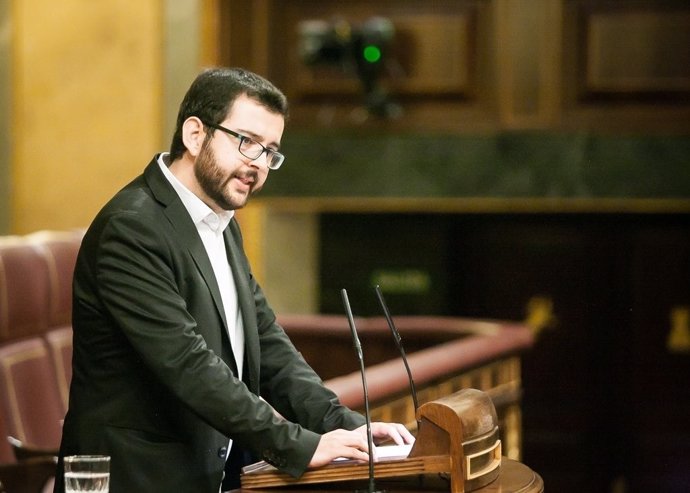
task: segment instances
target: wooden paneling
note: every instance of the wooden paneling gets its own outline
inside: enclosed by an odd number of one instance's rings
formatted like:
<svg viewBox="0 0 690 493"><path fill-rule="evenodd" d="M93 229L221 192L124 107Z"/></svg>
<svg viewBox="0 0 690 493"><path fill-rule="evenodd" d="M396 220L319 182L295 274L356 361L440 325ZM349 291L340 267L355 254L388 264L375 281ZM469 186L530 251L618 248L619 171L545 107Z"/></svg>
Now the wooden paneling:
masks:
<svg viewBox="0 0 690 493"><path fill-rule="evenodd" d="M690 432L686 424L690 411L690 386L687 379L690 374L690 329L686 318L690 304L690 232L687 227L679 227L676 221L666 221L653 224L641 224L631 237L632 252L631 256L632 272L630 286L634 309L630 313L630 331L621 336L621 346L626 348L627 385L625 391L629 404L627 422L630 428L624 455L638 479L639 491L686 491L690 483Z"/></svg>
<svg viewBox="0 0 690 493"><path fill-rule="evenodd" d="M690 10L671 11L667 10L657 11L651 9L636 11L595 11L585 17L584 34L585 49L584 74L584 92L589 93L645 93L690 92Z"/></svg>
<svg viewBox="0 0 690 493"><path fill-rule="evenodd" d="M437 95L442 94L465 95L471 91L475 39L476 35L475 22L477 4L463 1L444 1L429 3L413 1L386 1L374 3L362 0L340 2L306 1L273 3L274 15L281 19L280 37L273 42L273 68L287 93L296 98L327 94L343 95L357 93L359 89L356 73L336 67L321 69L307 66L300 56L300 24L306 21L321 20L328 23L341 22L355 30L364 22L373 17L386 17L393 23L395 34L382 77L395 94L420 95Z"/></svg>
<svg viewBox="0 0 690 493"><path fill-rule="evenodd" d="M335 22L339 20L356 30L365 22L375 17L387 18L394 24L395 36L384 59L384 67L378 79L382 88L402 110L402 116L386 123L401 128L439 128L493 125L494 119L487 94L492 89L486 75L492 68L486 63L490 42L491 2L478 2L471 0L443 0L424 2L417 0L379 1L355 0L347 2L300 0L286 2L271 0L240 2L231 0L219 3L220 28L219 35L219 63L226 65L242 65L269 77L286 93L292 104L291 126L345 127L365 123L377 126L382 121L375 118L368 119L365 111L366 101L362 85L352 64L307 66L300 52L300 26L309 21Z"/></svg>
<svg viewBox="0 0 690 493"><path fill-rule="evenodd" d="M284 90L292 102L292 127L357 127L431 131L482 132L506 129L545 128L608 132L690 132L690 5L678 0L441 0L430 2L419 0L348 1L318 0L254 0L247 2L232 0L219 3L219 64L242 65L268 76ZM375 15L391 19L396 33L380 82L400 111L394 113L395 118L381 119L367 115L364 94L353 67L306 65L300 53L300 24L316 20L331 23L340 20L354 29Z"/></svg>
<svg viewBox="0 0 690 493"><path fill-rule="evenodd" d="M688 133L690 129L690 6L687 2L671 0L634 0L618 1L564 0L562 49L563 53L563 88L561 126L566 128L594 130L600 132Z"/></svg>
<svg viewBox="0 0 690 493"><path fill-rule="evenodd" d="M557 124L560 111L560 79L561 64L559 43L553 41L561 39L561 2L550 0L492 0L495 22L489 26L490 32L496 43L492 51L488 52L485 63L496 67L495 78L492 83L498 90L488 96L497 100L501 127L513 129L544 127Z"/></svg>

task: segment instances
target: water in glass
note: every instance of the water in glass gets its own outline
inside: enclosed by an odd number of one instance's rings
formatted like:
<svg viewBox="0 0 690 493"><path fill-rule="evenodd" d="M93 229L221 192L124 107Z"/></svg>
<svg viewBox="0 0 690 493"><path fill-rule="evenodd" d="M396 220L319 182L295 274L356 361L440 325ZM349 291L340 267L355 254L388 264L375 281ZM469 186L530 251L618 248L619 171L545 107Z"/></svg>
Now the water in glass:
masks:
<svg viewBox="0 0 690 493"><path fill-rule="evenodd" d="M109 489L109 472L65 472L65 485L66 493L81 493L85 492L92 493L108 493Z"/></svg>

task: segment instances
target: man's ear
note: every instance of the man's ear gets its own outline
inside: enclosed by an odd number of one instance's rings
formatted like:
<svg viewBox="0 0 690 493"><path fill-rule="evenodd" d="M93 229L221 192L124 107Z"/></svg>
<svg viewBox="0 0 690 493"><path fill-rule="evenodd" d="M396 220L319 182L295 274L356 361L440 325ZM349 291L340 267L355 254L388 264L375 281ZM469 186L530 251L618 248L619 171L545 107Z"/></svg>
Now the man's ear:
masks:
<svg viewBox="0 0 690 493"><path fill-rule="evenodd" d="M201 149L206 136L206 132L203 124L199 118L194 116L191 116L184 121L182 128L182 139L185 146L190 155L194 157L197 157Z"/></svg>

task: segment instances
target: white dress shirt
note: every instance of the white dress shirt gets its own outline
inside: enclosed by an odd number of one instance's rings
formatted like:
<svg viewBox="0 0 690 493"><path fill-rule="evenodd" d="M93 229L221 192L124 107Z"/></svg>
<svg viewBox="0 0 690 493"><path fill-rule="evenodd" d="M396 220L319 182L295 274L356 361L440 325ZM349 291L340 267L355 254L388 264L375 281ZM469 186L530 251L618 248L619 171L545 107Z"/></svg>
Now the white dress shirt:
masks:
<svg viewBox="0 0 690 493"><path fill-rule="evenodd" d="M223 211L218 215L175 177L170 171L166 163L169 159L169 153L163 153L159 156L158 163L164 175L176 191L195 224L211 263L221 295L223 307L227 321L229 337L238 372L238 379L242 379L244 352L244 341L243 322L238 302L238 295L229 263L223 235L225 229L234 215L234 211Z"/></svg>
<svg viewBox="0 0 690 493"><path fill-rule="evenodd" d="M228 325L228 333L238 372L237 378L242 380L244 353L244 341L243 322L238 302L238 296L228 259L224 241L223 232L234 215L234 211L227 211L217 214L175 177L168 168L169 153L161 153L158 159L158 163L164 175L173 187L183 203L196 227L211 263L221 295L223 307ZM227 458L234 442L229 438L226 457ZM221 493L222 487L218 486Z"/></svg>

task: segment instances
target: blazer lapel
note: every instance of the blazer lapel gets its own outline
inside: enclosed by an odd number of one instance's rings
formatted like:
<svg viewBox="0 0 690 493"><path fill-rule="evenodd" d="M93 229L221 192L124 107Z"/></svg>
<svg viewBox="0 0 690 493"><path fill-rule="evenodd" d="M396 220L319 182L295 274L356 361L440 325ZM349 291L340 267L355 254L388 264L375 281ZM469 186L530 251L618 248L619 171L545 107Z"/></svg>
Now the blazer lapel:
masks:
<svg viewBox="0 0 690 493"><path fill-rule="evenodd" d="M222 303L221 295L213 269L196 227L179 197L160 170L156 156L146 169L144 173L147 182L155 197L165 206L164 213L172 225L177 230L180 244L189 251L195 263L206 283L214 301L218 314L222 321L223 338L229 342L228 331L228 325Z"/></svg>
<svg viewBox="0 0 690 493"><path fill-rule="evenodd" d="M251 391L258 394L259 390L259 344L256 311L253 295L249 282L248 270L242 259L242 252L230 232L234 219L224 233L226 248L238 295L239 305L242 315L245 340L245 357L249 387Z"/></svg>

